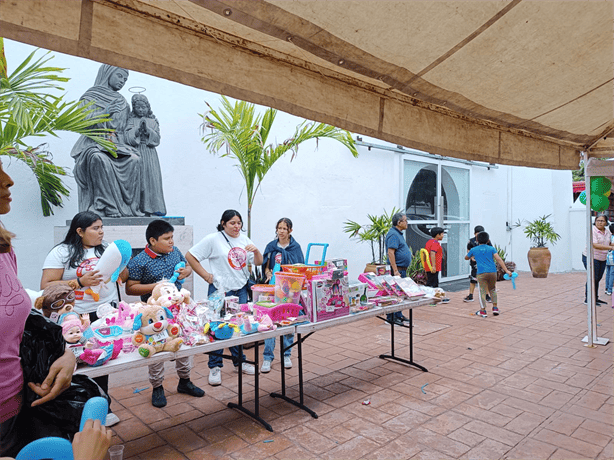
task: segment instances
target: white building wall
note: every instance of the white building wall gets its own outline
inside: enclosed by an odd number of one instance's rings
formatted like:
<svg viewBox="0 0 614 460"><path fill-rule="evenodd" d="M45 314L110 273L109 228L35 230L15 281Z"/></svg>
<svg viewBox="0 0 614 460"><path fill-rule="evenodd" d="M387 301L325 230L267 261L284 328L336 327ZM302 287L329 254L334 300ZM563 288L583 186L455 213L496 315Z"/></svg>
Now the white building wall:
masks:
<svg viewBox="0 0 614 460"><path fill-rule="evenodd" d="M371 257L369 245L353 242L343 231L343 222L349 219L362 223L367 223L367 215L404 207L405 197L401 197L400 154L361 147L359 159L354 159L342 145L329 140L320 140L318 150L314 141L303 144L293 162L290 154L278 161L265 178L256 198L252 213L252 239L261 250L274 236L275 224L280 217L290 217L294 223L294 235L305 251L309 242L330 243L327 256L348 258L350 278L356 278ZM232 207L240 211L247 226L247 208L243 181L232 160L207 153L201 141L200 116L207 108L205 101L216 108L220 97L214 94L132 71L122 93L129 100L132 95L127 88L142 86L160 123L162 140L158 150L163 176L165 198L169 216L185 216L187 225L193 225L195 242L214 230L223 211ZM491 233L493 241L505 248L522 271L528 269L526 255L529 245L520 228L507 232L505 224L521 218L532 219L541 215L553 213L553 223L563 239L553 250L552 271L566 271L577 267L571 263L580 257L570 243L571 173L501 166L497 169L472 168L471 185L471 226L482 224ZM12 212L1 219L4 225L16 234L15 246L20 268L20 277L27 288L38 289L44 258L53 245L53 226L62 226L78 212L77 187L72 177L65 179L72 194L51 217L42 217L38 186L28 168L20 162L4 157L5 170L14 178ZM72 79L65 86L68 100L77 100L93 83L100 64L83 59L54 53L55 58L49 64L69 68L64 74ZM69 153L78 136L63 133L60 138L34 139L31 144L48 143L56 164L70 168L75 164ZM270 141L282 141L291 136L301 119L280 112ZM10 72L35 48L6 40L6 54ZM195 280L195 298L204 297L206 284L201 280ZM364 138L369 142L385 144L378 140Z"/></svg>

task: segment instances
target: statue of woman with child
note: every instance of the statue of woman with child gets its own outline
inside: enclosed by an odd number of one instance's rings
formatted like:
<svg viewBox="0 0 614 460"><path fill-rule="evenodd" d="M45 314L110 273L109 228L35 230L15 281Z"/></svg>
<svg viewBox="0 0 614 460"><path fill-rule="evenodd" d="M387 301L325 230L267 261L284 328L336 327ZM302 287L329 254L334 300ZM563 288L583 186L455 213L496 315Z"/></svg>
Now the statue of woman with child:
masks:
<svg viewBox="0 0 614 460"><path fill-rule="evenodd" d="M124 131L131 111L127 101L119 92L126 82L128 75L128 70L104 64L100 68L93 87L87 90L81 98L84 104L91 102L92 115L108 114L111 120L101 125L100 128L111 128L116 130L109 136L116 146L117 159L92 140L82 135L72 149L71 155L75 160L74 174L79 190L79 212L89 211L108 217L128 217L145 215L141 209L142 180L141 159L137 150L126 143Z"/></svg>

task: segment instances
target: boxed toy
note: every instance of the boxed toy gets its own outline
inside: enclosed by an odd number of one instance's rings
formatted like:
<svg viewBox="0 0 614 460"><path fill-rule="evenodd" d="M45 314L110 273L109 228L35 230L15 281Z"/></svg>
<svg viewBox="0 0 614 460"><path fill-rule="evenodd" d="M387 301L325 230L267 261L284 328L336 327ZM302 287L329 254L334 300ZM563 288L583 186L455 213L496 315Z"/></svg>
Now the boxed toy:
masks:
<svg viewBox="0 0 614 460"><path fill-rule="evenodd" d="M347 273L340 270L330 272L314 277L308 282L309 292L306 300L309 320L313 322L321 321L347 315L349 314L350 305L349 294L349 285Z"/></svg>

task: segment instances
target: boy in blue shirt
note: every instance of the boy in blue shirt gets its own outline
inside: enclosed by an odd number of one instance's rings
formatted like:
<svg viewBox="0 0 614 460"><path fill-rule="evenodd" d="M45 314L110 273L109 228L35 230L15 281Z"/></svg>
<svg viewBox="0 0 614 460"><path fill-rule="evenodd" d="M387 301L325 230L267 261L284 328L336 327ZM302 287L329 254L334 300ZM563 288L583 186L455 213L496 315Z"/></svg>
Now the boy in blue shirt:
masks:
<svg viewBox="0 0 614 460"><path fill-rule="evenodd" d="M181 289L180 281L193 273L179 249L174 246L173 235L174 227L162 219L151 221L146 230L147 247L140 253L129 261L127 268L129 273L125 291L129 295L140 295L143 302L147 302L156 284L164 279L169 280L175 272L175 266L180 262L186 263L185 268L179 269L178 279L175 283L177 288ZM175 359L176 370L180 379L176 392L198 397L204 396L204 391L193 384L190 379L191 361L190 357ZM152 405L156 407L164 407L167 403L162 384L164 377L164 362L149 365L149 379L153 389L152 396Z"/></svg>
<svg viewBox="0 0 614 460"><path fill-rule="evenodd" d="M507 274L511 276L511 272L507 268L494 247L488 245L489 239L488 233L484 232L479 232L476 237L478 245L470 250L465 257L465 260L470 260L473 256L477 265L477 277L480 293L480 310L474 314L483 318L487 317L486 307L487 303L485 295L490 294L492 301L492 311L495 316L499 315L499 310L497 304L497 293L495 289L497 276L497 269L495 260L505 272Z"/></svg>

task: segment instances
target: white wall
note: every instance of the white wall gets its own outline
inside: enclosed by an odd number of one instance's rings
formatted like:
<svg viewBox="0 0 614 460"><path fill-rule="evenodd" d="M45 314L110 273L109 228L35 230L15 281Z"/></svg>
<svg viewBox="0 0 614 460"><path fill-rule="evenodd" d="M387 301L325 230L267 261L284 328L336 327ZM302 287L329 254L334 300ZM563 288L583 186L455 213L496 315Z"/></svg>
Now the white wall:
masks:
<svg viewBox="0 0 614 460"><path fill-rule="evenodd" d="M275 224L280 217L290 217L294 223L294 235L305 251L309 241L330 243L328 257L348 258L351 278L356 278L370 258L370 246L351 241L343 231L343 222L348 219L364 223L368 213L379 214L384 210L404 206L404 197L400 197L399 154L373 149L359 148L360 156L357 160L339 143L322 139L317 150L315 141L303 144L295 160L290 163L290 155L278 161L265 178L253 208L252 239L261 250L274 236ZM130 101L129 87L142 86L160 123L162 139L158 151L163 174L165 197L169 216L185 216L187 225L193 225L195 242L214 230L223 211L233 207L241 212L246 224L247 214L243 181L231 160L213 155L206 151L201 141L199 113L207 111L205 101L216 107L221 96L132 71L121 93ZM552 212L555 228L564 238L553 250L552 272L572 269L570 257L569 207L571 203L571 173L523 168L500 167L489 171L473 167L471 182L471 225L483 224L498 244L505 245L520 269L527 269L526 254L528 243L521 230L506 231L508 192L508 182L512 185L511 222L521 218L531 219ZM20 277L26 287L38 288L43 260L53 244L53 226L62 226L78 212L77 187L72 177L66 179L72 194L52 217L42 217L38 187L28 168L20 162L4 158L5 169L14 179L12 211L1 219L6 227L18 235L15 243L20 269ZM76 100L93 84L99 64L85 59L55 53L51 65L69 68L64 74L72 79L65 86L68 100ZM63 133L60 138L34 139L32 145L47 142L57 164L70 168L75 164L69 153L78 136ZM270 141L282 141L291 136L301 119L280 112ZM6 55L10 73L34 48L6 39ZM205 295L205 283L197 280L195 290L196 299ZM384 144L383 140L364 140Z"/></svg>

